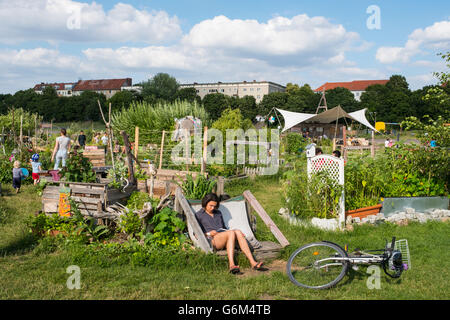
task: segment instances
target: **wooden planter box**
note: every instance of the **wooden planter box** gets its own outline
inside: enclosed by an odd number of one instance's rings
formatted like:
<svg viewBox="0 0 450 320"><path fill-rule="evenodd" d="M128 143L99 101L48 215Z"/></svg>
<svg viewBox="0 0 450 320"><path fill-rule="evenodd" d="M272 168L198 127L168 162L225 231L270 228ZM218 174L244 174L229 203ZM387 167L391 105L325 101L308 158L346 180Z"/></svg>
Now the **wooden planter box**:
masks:
<svg viewBox="0 0 450 320"><path fill-rule="evenodd" d="M348 216L355 218L357 217L361 219L368 216L372 215L376 215L381 211L382 205L383 204L376 204L378 205L367 207L361 208L353 210L346 211L345 214L346 218Z"/></svg>
<svg viewBox="0 0 450 320"><path fill-rule="evenodd" d="M127 190L127 192L121 192L120 190L108 188L106 183L89 183L67 182L54 182L50 185L46 186L43 191L42 200L43 207L42 208L43 212L48 213L55 213L59 212L59 203L60 193L63 186L70 189L70 197L77 204L78 208L83 215L100 218L109 216L108 212L104 212L108 206L118 202L126 201L134 190Z"/></svg>

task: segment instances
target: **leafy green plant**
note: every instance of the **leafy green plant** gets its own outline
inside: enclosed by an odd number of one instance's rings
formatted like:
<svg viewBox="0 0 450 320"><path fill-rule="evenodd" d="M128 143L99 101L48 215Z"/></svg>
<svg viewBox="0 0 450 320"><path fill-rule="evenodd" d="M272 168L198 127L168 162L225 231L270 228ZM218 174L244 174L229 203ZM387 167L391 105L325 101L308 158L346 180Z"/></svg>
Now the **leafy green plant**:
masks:
<svg viewBox="0 0 450 320"><path fill-rule="evenodd" d="M338 216L339 212L339 202L343 189L336 181L329 176L328 172L324 171L319 172L308 177L306 170L306 166L301 166L289 171L284 174L283 187L283 191L286 201L286 205L293 214L303 217L333 218Z"/></svg>
<svg viewBox="0 0 450 320"><path fill-rule="evenodd" d="M144 203L149 202L153 203L152 204L153 208L155 208L158 203L158 199L151 198L147 193L137 191L133 191L130 197L127 202L127 207L131 210L141 210L143 207Z"/></svg>
<svg viewBox="0 0 450 320"><path fill-rule="evenodd" d="M72 219L72 223L76 224L75 233L77 236L81 236L86 235L92 237L93 240L98 241L103 238L110 234L110 231L108 227L104 225L97 225L95 218L85 218L81 213L77 206L76 202L70 199L71 208L71 212L73 215Z"/></svg>
<svg viewBox="0 0 450 320"><path fill-rule="evenodd" d="M112 188L120 189L124 186L124 182L128 177L128 169L124 162L120 161L116 161L118 162L115 162L115 166L109 170L108 169L107 178L111 180L113 180L107 185Z"/></svg>
<svg viewBox="0 0 450 320"><path fill-rule="evenodd" d="M154 226L153 233L147 233L144 240L145 244L153 244L159 246L179 246L188 238L182 233L186 226L185 222L178 217L177 216L177 212L171 209L166 207L158 213L154 215L150 222Z"/></svg>
<svg viewBox="0 0 450 320"><path fill-rule="evenodd" d="M13 165L6 156L0 156L0 183L8 183L12 181L12 173Z"/></svg>
<svg viewBox="0 0 450 320"><path fill-rule="evenodd" d="M137 180L144 180L148 179L148 176L145 170L140 168L136 166L135 168L134 175Z"/></svg>
<svg viewBox="0 0 450 320"><path fill-rule="evenodd" d="M129 108L124 108L118 112L113 112L111 121L114 129L118 131L123 130L127 132L134 132L136 127L140 128L139 140L143 143L160 143L160 136L155 135L155 131L161 132L164 130L173 130L175 124L174 119L179 119L189 115L202 120L203 125L209 125L209 116L203 107L195 102L181 101L175 101L172 103L161 102L154 105L146 102L133 102Z"/></svg>
<svg viewBox="0 0 450 320"><path fill-rule="evenodd" d="M66 167L63 168L61 172L62 176L68 181L75 182L96 182L96 177L95 173L92 169L92 165L88 158L84 157L81 153L74 154L76 153L71 152L66 162Z"/></svg>
<svg viewBox="0 0 450 320"><path fill-rule="evenodd" d="M36 191L39 196L42 196L43 192L43 191L45 188L47 184L47 181L45 180L41 180L38 184L36 188Z"/></svg>
<svg viewBox="0 0 450 320"><path fill-rule="evenodd" d="M216 180L207 179L204 175L198 174L195 180L194 180L191 174L188 174L185 181L183 182L181 186L186 197L192 199L201 199L207 194L212 192L217 183Z"/></svg>
<svg viewBox="0 0 450 320"><path fill-rule="evenodd" d="M139 217L138 214L131 210L130 211L120 217L120 220L118 226L120 231L125 233L130 236L135 237L143 231L143 226L142 222Z"/></svg>
<svg viewBox="0 0 450 320"><path fill-rule="evenodd" d="M289 154L298 154L302 153L305 149L306 145L308 144L308 140L304 138L301 134L293 132L289 132L286 136L284 140L283 138L284 151Z"/></svg>

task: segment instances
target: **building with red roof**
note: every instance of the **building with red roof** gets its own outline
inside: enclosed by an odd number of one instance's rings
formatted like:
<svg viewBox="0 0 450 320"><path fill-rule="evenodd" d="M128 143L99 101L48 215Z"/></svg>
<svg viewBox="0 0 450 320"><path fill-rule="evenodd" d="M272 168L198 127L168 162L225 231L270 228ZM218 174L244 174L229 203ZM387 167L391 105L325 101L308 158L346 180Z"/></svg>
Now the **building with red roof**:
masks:
<svg viewBox="0 0 450 320"><path fill-rule="evenodd" d="M58 96L65 96L67 97L72 96L73 92L73 87L77 84L75 83L45 83L41 82L40 84L35 85L33 89L36 93L41 94L42 94L45 88L48 87L53 87L56 91Z"/></svg>
<svg viewBox="0 0 450 320"><path fill-rule="evenodd" d="M73 89L73 95L78 95L85 91L92 91L103 94L109 99L116 93L122 90L123 87L132 87L132 78L124 78L122 79L112 79L90 80L79 80Z"/></svg>
<svg viewBox="0 0 450 320"><path fill-rule="evenodd" d="M384 85L390 80L357 80L349 82L327 82L313 91L320 92L337 88L338 87L346 88L354 94L355 100L360 101L361 94L365 91L368 86L378 84Z"/></svg>

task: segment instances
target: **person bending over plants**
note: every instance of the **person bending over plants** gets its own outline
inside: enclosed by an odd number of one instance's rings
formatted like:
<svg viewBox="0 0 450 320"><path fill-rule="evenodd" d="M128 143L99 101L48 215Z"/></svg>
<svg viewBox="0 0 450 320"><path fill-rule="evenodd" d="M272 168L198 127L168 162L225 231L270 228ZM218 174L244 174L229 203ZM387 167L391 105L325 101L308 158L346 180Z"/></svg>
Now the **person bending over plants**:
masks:
<svg viewBox="0 0 450 320"><path fill-rule="evenodd" d="M229 262L229 269L231 273L236 274L240 273L240 269L238 265L235 265L234 258L235 245L237 241L242 251L249 261L254 270L263 271L268 270L263 267L263 262L259 262L254 259L244 235L241 231L236 229L228 230L225 226L222 214L218 209L220 202L219 197L214 193L210 193L205 195L202 201L202 208L195 214L202 230L215 249L220 250L226 248Z"/></svg>

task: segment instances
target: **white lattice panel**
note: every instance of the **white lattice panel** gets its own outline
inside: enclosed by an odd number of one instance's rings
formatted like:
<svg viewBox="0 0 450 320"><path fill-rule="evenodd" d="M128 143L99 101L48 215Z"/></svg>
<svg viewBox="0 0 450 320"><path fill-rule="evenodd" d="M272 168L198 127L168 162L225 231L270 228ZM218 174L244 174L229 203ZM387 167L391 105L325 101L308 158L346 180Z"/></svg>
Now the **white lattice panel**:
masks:
<svg viewBox="0 0 450 320"><path fill-rule="evenodd" d="M317 155L307 159L307 169L308 177L319 172L327 171L330 177L336 181L340 185L344 186L344 160L330 155ZM339 224L343 227L345 223L345 198L344 191L342 194L340 201L340 205Z"/></svg>
<svg viewBox="0 0 450 320"><path fill-rule="evenodd" d="M337 158L333 156L329 155L318 155L308 159L308 166L307 168L308 172L308 176L323 171L327 171L331 178L335 179L338 184L343 185L344 183L344 163L343 159Z"/></svg>

